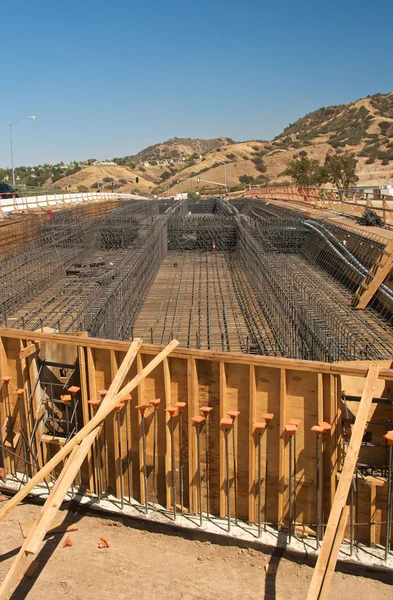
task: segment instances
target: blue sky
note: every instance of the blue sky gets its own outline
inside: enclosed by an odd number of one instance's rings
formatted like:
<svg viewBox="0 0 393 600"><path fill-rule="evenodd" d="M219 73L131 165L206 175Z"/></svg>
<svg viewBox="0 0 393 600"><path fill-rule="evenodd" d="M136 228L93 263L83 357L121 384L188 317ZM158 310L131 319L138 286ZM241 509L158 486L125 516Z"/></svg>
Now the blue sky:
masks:
<svg viewBox="0 0 393 600"><path fill-rule="evenodd" d="M121 156L134 153L146 146L173 137L208 137L229 136L237 140L270 139L291 122L318 107L349 102L373 93L393 91L393 53L391 39L393 1L333 0L329 2L244 0L240 2L216 0L192 2L174 0L142 2L67 1L23 0L1 6L2 92L0 96L0 166L10 166L8 124L23 116L36 115L36 121L23 121L13 127L15 164L28 164Z"/></svg>

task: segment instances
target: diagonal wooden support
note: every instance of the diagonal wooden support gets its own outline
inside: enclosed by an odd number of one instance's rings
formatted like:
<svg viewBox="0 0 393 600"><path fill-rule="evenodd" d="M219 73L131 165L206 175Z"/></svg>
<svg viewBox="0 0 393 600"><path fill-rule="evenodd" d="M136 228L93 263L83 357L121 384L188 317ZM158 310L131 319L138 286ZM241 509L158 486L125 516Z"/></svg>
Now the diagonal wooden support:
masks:
<svg viewBox="0 0 393 600"><path fill-rule="evenodd" d="M360 310L365 308L378 290L381 285L389 274L393 267L393 240L390 240L383 250L380 256L365 277L355 294L352 300L352 306Z"/></svg>
<svg viewBox="0 0 393 600"><path fill-rule="evenodd" d="M81 433L85 430L85 435L71 449L72 453L49 496L41 510L38 518L20 550L0 588L0 600L7 600L12 591L23 576L31 561L37 553L44 538L55 516L81 465L99 432L100 428L96 426L91 427L92 421L98 421L98 425L129 392L133 389L178 345L178 341L173 341L130 382L119 392L118 391L143 341L138 339L133 342L108 391L95 417L75 436L71 442ZM51 460L35 477L41 476L51 462ZM6 508L18 496L20 492L8 503ZM58 457L60 450L54 458ZM25 490L29 482L21 492Z"/></svg>
<svg viewBox="0 0 393 600"><path fill-rule="evenodd" d="M60 462L70 453L74 446L80 443L91 431L97 427L110 412L133 390L164 360L180 343L176 340L172 340L172 342L165 348L151 361L112 399L106 405L102 404L98 412L94 416L68 443L63 446L51 460L46 463L43 467L7 504L4 508L0 510L0 520L5 516L20 502L25 498L28 493L46 477L54 468Z"/></svg>
<svg viewBox="0 0 393 600"><path fill-rule="evenodd" d="M369 369L349 445L328 521L326 531L315 568L306 600L325 600L328 595L335 567L340 546L344 533L348 513L345 507L350 489L352 479L359 453L369 413L380 368L378 365L371 365Z"/></svg>

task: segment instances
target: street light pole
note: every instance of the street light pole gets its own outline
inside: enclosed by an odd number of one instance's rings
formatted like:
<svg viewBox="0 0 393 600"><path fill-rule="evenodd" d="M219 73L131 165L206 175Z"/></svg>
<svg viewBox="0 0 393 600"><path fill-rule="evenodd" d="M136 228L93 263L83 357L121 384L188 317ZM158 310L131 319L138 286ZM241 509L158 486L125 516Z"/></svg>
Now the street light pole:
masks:
<svg viewBox="0 0 393 600"><path fill-rule="evenodd" d="M34 120L37 117L33 116L27 116L29 117L24 117L17 120L9 125L10 145L11 160L12 176L12 182L14 187L15 185L15 181L14 162L13 152L12 135L12 126L19 122L23 120L30 119Z"/></svg>
<svg viewBox="0 0 393 600"><path fill-rule="evenodd" d="M224 165L224 181L225 193L227 193L227 176L226 167L227 163L224 161L218 159L218 161Z"/></svg>

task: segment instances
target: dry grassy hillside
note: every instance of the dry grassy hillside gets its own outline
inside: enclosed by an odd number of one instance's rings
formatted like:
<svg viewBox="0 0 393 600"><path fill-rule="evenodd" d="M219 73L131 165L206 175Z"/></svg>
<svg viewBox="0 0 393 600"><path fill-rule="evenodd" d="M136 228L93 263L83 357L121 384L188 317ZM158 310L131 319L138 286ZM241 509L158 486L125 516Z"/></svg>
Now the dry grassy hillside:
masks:
<svg viewBox="0 0 393 600"><path fill-rule="evenodd" d="M173 138L164 143L151 146L133 156L116 159L118 166L100 165L100 182L109 177L113 179L113 183L120 191L131 191L156 194L212 189L212 182L224 183L224 161L228 188L235 189L251 183L265 185L271 183L291 183L283 173L291 160L302 152L306 152L309 157L323 162L327 152L354 152L358 159L359 184L381 185L393 181L393 93L383 95L378 94L349 104L322 108L308 114L289 126L271 142L252 141L236 143L228 137L209 140L182 138ZM73 189L83 186L89 188L97 181L97 168L93 166L57 181L56 185ZM102 182L110 190L112 182Z"/></svg>
<svg viewBox="0 0 393 600"><path fill-rule="evenodd" d="M152 191L156 184L151 177L147 177L144 173L137 169L131 169L127 167L110 165L99 165L98 167L94 166L86 167L74 174L63 178L56 182L56 187L73 191L90 191L96 188L97 180L99 180L101 189L112 190L112 184L114 189L124 192L135 192L148 193ZM139 182L136 184L136 177L139 177Z"/></svg>
<svg viewBox="0 0 393 600"><path fill-rule="evenodd" d="M230 145L219 151L215 150L209 153L192 168L186 169L166 182L171 192L184 191L191 188L197 191L207 185L202 182L183 180L185 176L222 182L224 167L215 165L218 157L226 162L227 182L229 189L240 185L239 177L246 175L254 179L253 183L285 183L290 181L283 173L290 161L301 152L307 152L309 157L323 162L327 152L354 152L358 159L359 184L380 185L393 181L393 93L384 95L377 95L345 105L320 109L309 114L287 127L282 134L269 143L250 142ZM211 167L202 173L205 167ZM181 183L176 182L180 177Z"/></svg>

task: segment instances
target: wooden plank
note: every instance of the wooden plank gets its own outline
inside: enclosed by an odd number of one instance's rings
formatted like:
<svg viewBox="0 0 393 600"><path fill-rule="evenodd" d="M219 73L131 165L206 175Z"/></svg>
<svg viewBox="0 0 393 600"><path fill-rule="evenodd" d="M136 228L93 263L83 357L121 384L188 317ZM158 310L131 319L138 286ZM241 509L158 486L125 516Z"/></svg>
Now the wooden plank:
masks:
<svg viewBox="0 0 393 600"><path fill-rule="evenodd" d="M334 574L337 556L344 538L350 508L347 504L343 509L341 513L332 548L329 558L325 576L320 593L319 600L327 600L332 579Z"/></svg>
<svg viewBox="0 0 393 600"><path fill-rule="evenodd" d="M7 416L6 403L8 399L8 393L7 386L2 382L0 389L0 422L1 428L0 443L5 444L5 439L7 436ZM2 340L0 340L0 377L9 376L8 371L7 358ZM8 453L5 453L5 458L4 456L5 463L4 467L7 473L10 473L12 464L11 459Z"/></svg>
<svg viewBox="0 0 393 600"><path fill-rule="evenodd" d="M220 500L220 516L221 518L225 517L227 509L226 478L225 446L225 436L224 432L220 427L220 471L219 478ZM219 380L220 378L220 420L226 416L227 410L227 387L225 363L222 361L220 364Z"/></svg>
<svg viewBox="0 0 393 600"><path fill-rule="evenodd" d="M197 481L197 457L196 438L190 418L195 415L198 414L198 378L197 367L195 359L191 358L188 362L187 372L188 386L188 413L189 417L188 422L188 455L189 477L189 509L190 513L195 514L198 510L198 493L196 481Z"/></svg>
<svg viewBox="0 0 393 600"><path fill-rule="evenodd" d="M116 411L108 418L111 430L108 437L113 449L114 469L114 482L115 494L117 498L121 498L121 489L120 466L120 462L124 459L119 453L119 435ZM118 370L117 358L114 350L110 350L110 361L111 379L114 378ZM138 367L137 370L142 370L139 367L140 355L139 353L136 358ZM120 414L120 419L123 417Z"/></svg>
<svg viewBox="0 0 393 600"><path fill-rule="evenodd" d="M81 347L78 347L78 356L80 380L81 392L81 398L83 422L84 424L88 422L90 418L88 400L89 400L87 379L86 370L86 364L85 349ZM95 491L93 471L93 462L91 449L89 450L86 463L87 463L87 478L88 490L93 493Z"/></svg>
<svg viewBox="0 0 393 600"><path fill-rule="evenodd" d="M171 457L172 447L170 431L170 416L168 412L165 412L165 423L166 427L165 432L165 439L166 443L165 448L165 471L166 493L166 507L168 510L172 507L173 499L172 488ZM163 363L165 398L165 408L172 406L171 379L168 359L166 357L163 362Z"/></svg>
<svg viewBox="0 0 393 600"><path fill-rule="evenodd" d="M256 450L254 430L254 423L256 420L256 382L255 367L250 364L249 371L249 475L248 518L249 523L256 523L256 493L257 487L255 478L256 462Z"/></svg>
<svg viewBox="0 0 393 600"><path fill-rule="evenodd" d="M331 509L325 535L314 571L307 597L307 600L322 600L321 593L327 594L324 584L324 580L328 573L328 569L333 570L336 563L339 549L334 543L340 523L340 519L349 493L352 479L372 402L375 387L379 373L379 365L371 365L369 371L352 432L345 460L339 481L332 508Z"/></svg>
<svg viewBox="0 0 393 600"><path fill-rule="evenodd" d="M19 354L19 357L22 361L22 359L26 359L27 357L32 355L32 354L36 353L37 349L35 344L34 343L30 343L25 347L22 348Z"/></svg>
<svg viewBox="0 0 393 600"><path fill-rule="evenodd" d="M371 300L393 268L393 240L390 240L360 285L353 298L352 306L360 310L365 308Z"/></svg>
<svg viewBox="0 0 393 600"><path fill-rule="evenodd" d="M98 433L98 428L92 427L89 432L86 425L63 449L77 439L78 440L71 449L72 453L65 468L63 469L40 514L36 522L9 571L0 588L0 600L6 600L10 593L26 570L31 560L31 556L37 553L48 529L52 522L54 517L91 446ZM141 340L134 340L99 409L96 416L90 422L98 421L97 424L114 408L119 401L140 383L141 379L145 377L169 354L172 347L176 347L177 342L173 341L150 364L119 392L118 391L141 345ZM97 417L101 417L99 422ZM5 514L10 511L5 510Z"/></svg>
<svg viewBox="0 0 393 600"><path fill-rule="evenodd" d="M139 409L138 411L138 432L139 442L138 446L139 458L139 468L140 490L140 503L144 505L146 501L145 494L144 475L143 462L144 458L143 454L142 433L142 419ZM145 388L144 383L142 380L138 386L138 405L145 404ZM142 356L138 354L137 359L137 371L140 372L143 368Z"/></svg>
<svg viewBox="0 0 393 600"><path fill-rule="evenodd" d="M276 368L284 368L301 371L351 375L361 377L366 377L369 368L360 364L355 366L342 363L328 363L320 361L314 361L276 357L262 356L238 353L233 353L181 348L171 353L174 358L192 358L205 360L224 361L228 363L271 367ZM96 338L89 338L57 333L52 334L13 329L0 329L0 337L15 339L33 340L39 342L49 342L71 346L80 346L88 348L120 351L125 353L128 349L128 342ZM156 355L161 351L162 347L148 344L143 344L143 354ZM393 369L380 369L380 378L389 381L393 381Z"/></svg>
<svg viewBox="0 0 393 600"><path fill-rule="evenodd" d="M102 421L115 407L122 399L135 389L142 380L149 375L178 344L175 339L165 348L139 373L105 406L103 402L96 414L49 462L10 500L4 508L0 510L0 520L14 508L20 501L24 499L29 492L62 460L67 456L74 446L81 442L87 434L98 426ZM134 340L133 345L136 352L139 350L140 341Z"/></svg>
<svg viewBox="0 0 393 600"><path fill-rule="evenodd" d="M280 369L280 398L279 431L279 454L278 477L278 524L284 524L285 508L285 432L284 428L286 424L286 369Z"/></svg>
<svg viewBox="0 0 393 600"><path fill-rule="evenodd" d="M21 579L31 563L34 559L34 555L27 552L27 548L35 534L40 522L45 514L45 510L49 505L48 501L53 499L52 492L41 509L38 517L25 541L2 582L0 589L0 600L7 600ZM72 449L68 462L69 463L76 454L78 450L79 446ZM61 474L58 479L58 486L61 486L62 476Z"/></svg>

